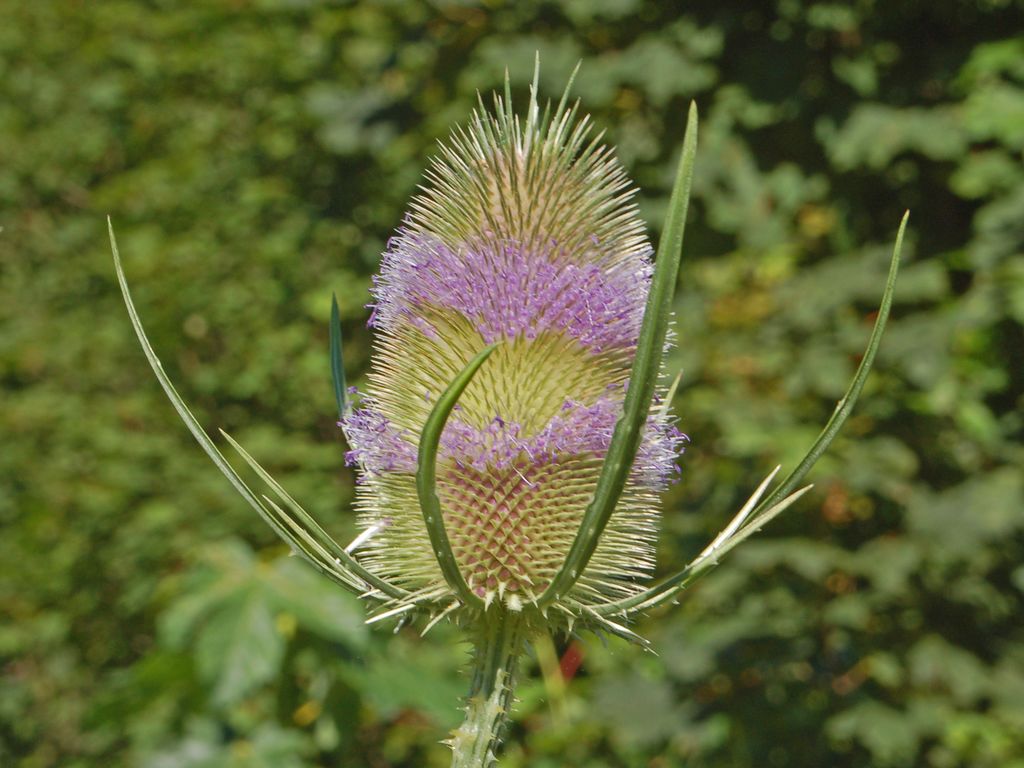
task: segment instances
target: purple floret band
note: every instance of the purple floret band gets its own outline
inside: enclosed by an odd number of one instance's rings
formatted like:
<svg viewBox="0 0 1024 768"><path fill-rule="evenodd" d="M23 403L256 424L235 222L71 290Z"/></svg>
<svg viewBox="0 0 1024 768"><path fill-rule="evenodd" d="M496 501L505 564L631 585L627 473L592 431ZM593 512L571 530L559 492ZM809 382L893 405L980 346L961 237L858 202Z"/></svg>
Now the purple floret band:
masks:
<svg viewBox="0 0 1024 768"><path fill-rule="evenodd" d="M652 272L648 254L602 255L599 248L583 263L566 258L553 242L546 251L525 250L516 243L497 244L489 242L453 249L434 238L402 231L389 242L373 292L376 300L370 326L391 330L403 322L411 322L433 337L434 331L422 316L422 306L455 310L470 320L487 343L520 335L530 339L551 329L568 335L593 352L635 347Z"/></svg>
<svg viewBox="0 0 1024 768"><path fill-rule="evenodd" d="M600 399L591 406L567 400L560 413L552 418L542 430L532 436L523 436L521 424L496 418L482 430L452 418L441 435L439 458L482 471L488 468L505 468L511 466L525 455L531 464L556 463L559 458L586 454L605 455L610 444L613 430L622 408L622 399L608 396ZM358 464L368 473L415 472L417 452L415 437L394 427L385 416L371 406L353 410L341 423L352 448L345 456L350 465ZM688 438L670 422L650 416L633 468L635 480L647 488L662 488L679 473L678 459Z"/></svg>

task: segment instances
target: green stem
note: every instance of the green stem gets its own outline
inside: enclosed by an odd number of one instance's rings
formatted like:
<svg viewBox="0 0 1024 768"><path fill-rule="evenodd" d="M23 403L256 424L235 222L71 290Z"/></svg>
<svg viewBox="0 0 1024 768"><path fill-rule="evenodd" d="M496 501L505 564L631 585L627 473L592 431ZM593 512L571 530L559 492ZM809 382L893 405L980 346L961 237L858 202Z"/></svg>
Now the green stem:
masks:
<svg viewBox="0 0 1024 768"><path fill-rule="evenodd" d="M497 762L496 757L513 699L517 662L523 647L524 625L521 616L496 606L483 617L483 626L475 640L473 678L467 702L466 717L462 725L453 733L450 743L453 750L452 768L492 768Z"/></svg>

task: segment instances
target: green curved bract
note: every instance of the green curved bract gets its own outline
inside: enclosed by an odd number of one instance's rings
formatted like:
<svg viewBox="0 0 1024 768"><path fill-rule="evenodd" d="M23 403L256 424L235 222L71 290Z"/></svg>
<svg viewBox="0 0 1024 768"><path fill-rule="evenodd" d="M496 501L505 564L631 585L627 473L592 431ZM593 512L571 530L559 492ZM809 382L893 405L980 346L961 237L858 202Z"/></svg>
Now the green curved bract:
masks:
<svg viewBox="0 0 1024 768"><path fill-rule="evenodd" d="M446 531L438 497L436 491L436 462L441 435L453 408L466 387L497 345L492 344L476 355L453 380L438 399L423 428L419 444L416 479L417 494L431 544L445 580L466 605L483 606L483 600L473 593L459 569Z"/></svg>
<svg viewBox="0 0 1024 768"><path fill-rule="evenodd" d="M692 181L697 139L697 107L691 103L680 161L670 201L664 234L658 246L654 272L621 418L617 422L599 477L593 500L587 508L565 562L540 599L540 605L549 604L567 593L583 573L616 506L633 463L647 421L661 363L681 257L684 230Z"/></svg>

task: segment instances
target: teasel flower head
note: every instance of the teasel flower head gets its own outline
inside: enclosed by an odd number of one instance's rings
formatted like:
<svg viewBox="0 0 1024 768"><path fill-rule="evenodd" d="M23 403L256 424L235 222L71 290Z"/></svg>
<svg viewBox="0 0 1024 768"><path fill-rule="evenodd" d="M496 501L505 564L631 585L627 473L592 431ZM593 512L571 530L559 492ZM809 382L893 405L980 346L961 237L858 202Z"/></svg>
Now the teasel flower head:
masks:
<svg viewBox="0 0 1024 768"><path fill-rule="evenodd" d="M652 251L633 202L634 191L619 162L590 130L590 122L564 103L542 114L534 93L523 118L516 116L508 99L496 95L492 112L481 106L466 129L457 130L441 148L400 229L389 242L375 284L372 320L377 339L366 395L340 421L361 474L358 502L365 528L374 531L362 548L367 567L410 593L433 599L459 598L446 581L420 509L416 480L418 448L424 427L440 395L473 358L493 344L493 352L461 394L440 435L436 464L436 496L455 564L470 593L487 605L497 601L513 612L537 605L564 562L594 493L626 393L652 276ZM583 606L631 596L651 571L660 493L675 474L684 439L666 409L652 409L642 427L638 449L616 507L587 566L565 597Z"/></svg>
<svg viewBox="0 0 1024 768"><path fill-rule="evenodd" d="M526 643L558 631L585 628L607 631L643 644L627 625L638 613L671 602L731 550L795 502L810 487L797 488L851 413L875 358L891 306L907 215L898 232L886 288L866 351L846 393L800 464L772 489L777 469L761 483L725 528L685 568L650 585L660 493L673 477L686 439L674 426L662 370L694 165L698 116L692 104L663 230L654 259L622 168L565 95L554 109L538 106L537 70L524 116L513 112L509 86L442 145L404 222L388 245L375 286L371 321L378 335L366 392L354 406L346 388L337 302L332 306L330 356L339 420L349 444L348 460L359 467L358 503L363 531L347 548L340 545L233 438L223 435L276 498L254 491L233 468L175 390L148 340L133 303L109 222L115 267L130 319L153 371L187 428L237 491L298 555L327 577L374 606L370 620L426 618L423 632L447 617L469 630L474 648L474 667L464 724L452 733L453 768L489 768L494 762L513 696L517 660Z"/></svg>

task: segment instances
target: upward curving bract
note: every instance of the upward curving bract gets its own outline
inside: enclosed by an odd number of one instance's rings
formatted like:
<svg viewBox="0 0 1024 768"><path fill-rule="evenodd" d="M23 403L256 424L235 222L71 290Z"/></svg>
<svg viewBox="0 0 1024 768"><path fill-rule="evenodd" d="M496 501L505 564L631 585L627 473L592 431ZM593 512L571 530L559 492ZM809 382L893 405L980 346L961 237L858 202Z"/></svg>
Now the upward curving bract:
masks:
<svg viewBox="0 0 1024 768"><path fill-rule="evenodd" d="M374 289L375 304L370 323L378 332L367 394L340 422L352 448L347 458L362 469L358 502L364 527L376 531L365 545L363 560L372 571L410 593L440 598L449 591L420 514L415 478L419 437L437 398L473 357L494 342L497 348L465 389L441 436L435 485L447 534L459 571L472 593L488 604L497 599L513 611L537 600L562 565L592 497L616 421L620 416L652 274L651 249L632 200L635 191L611 151L590 134L589 120L563 104L541 115L534 93L524 120L513 114L507 95L495 98L493 113L480 107L468 127L455 132L436 157L404 223L388 245ZM684 439L661 409L650 414L630 476L593 558L567 597L584 607L630 596L651 570L659 493L675 472Z"/></svg>

